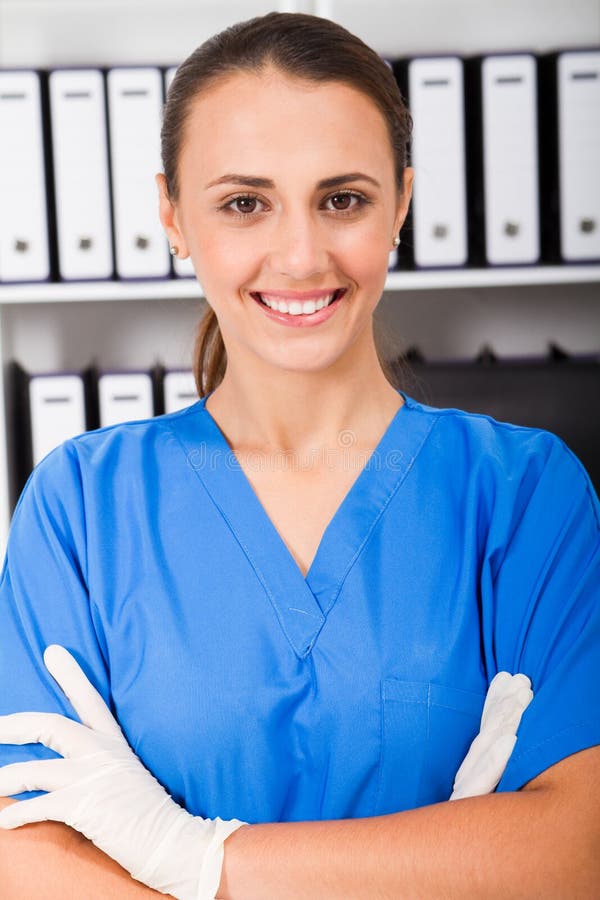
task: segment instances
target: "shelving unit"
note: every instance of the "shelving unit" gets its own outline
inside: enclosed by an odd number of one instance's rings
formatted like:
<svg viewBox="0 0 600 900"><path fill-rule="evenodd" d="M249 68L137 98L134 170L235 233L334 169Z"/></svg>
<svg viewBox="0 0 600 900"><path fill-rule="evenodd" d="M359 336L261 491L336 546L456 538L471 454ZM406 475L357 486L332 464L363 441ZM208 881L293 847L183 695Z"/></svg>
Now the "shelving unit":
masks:
<svg viewBox="0 0 600 900"><path fill-rule="evenodd" d="M142 14L137 0L0 0L0 66L7 67L143 64L170 65L183 58L211 34L230 24L276 8L327 15L353 30L385 57L443 53L469 54L514 51L544 52L562 47L600 45L597 0L556 0L549 9L546 0L479 0L423 0L418 5L406 0L373 0L368 5L349 0L176 0L167 5L154 0L145 0ZM202 307L202 290L193 278L155 281L0 285L0 560L4 551L11 510L7 419L12 401L7 389L6 366L14 357L32 370L80 368L97 352L101 364L126 368L151 364L159 358L168 365L190 365L194 326ZM432 357L469 354L485 341L500 353L541 353L550 338L572 353L600 353L600 264L390 272L382 302L383 318L407 345L417 342Z"/></svg>
<svg viewBox="0 0 600 900"><path fill-rule="evenodd" d="M600 264L580 265L515 267L410 271L394 271L389 273L386 282L386 291L422 290L488 287L512 285L512 286L600 282ZM13 285L0 286L0 305L22 303L58 303L78 301L121 301L141 299L149 300L182 297L202 298L202 288L195 279L174 279L169 280L128 282L122 281L72 282Z"/></svg>

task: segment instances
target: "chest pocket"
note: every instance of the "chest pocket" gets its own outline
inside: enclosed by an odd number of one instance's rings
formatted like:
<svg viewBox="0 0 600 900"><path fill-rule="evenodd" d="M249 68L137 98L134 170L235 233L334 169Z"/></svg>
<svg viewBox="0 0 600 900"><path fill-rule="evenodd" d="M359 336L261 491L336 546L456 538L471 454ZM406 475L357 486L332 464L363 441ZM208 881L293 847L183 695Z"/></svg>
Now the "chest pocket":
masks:
<svg viewBox="0 0 600 900"><path fill-rule="evenodd" d="M440 684L404 681L392 676L382 680L382 706L381 711L382 741L380 766L375 815L387 814L443 801L449 799L457 770L479 729L485 694L467 691Z"/></svg>

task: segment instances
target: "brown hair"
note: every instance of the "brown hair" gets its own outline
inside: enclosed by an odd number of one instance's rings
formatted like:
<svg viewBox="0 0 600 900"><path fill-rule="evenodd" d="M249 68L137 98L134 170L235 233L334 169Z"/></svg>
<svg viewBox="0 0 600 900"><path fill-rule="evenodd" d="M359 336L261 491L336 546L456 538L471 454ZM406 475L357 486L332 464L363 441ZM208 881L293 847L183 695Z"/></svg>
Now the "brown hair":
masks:
<svg viewBox="0 0 600 900"><path fill-rule="evenodd" d="M386 120L395 160L396 180L399 190L403 190L403 175L408 159L412 120L390 67L379 55L359 38L338 24L327 19L307 14L274 12L231 26L207 40L181 63L170 86L164 110L161 134L161 152L168 193L173 204L179 200L178 164L185 125L195 96L218 80L236 72L259 72L269 64L291 76L314 82L341 82L355 88L372 99ZM226 366L226 351L215 313L209 306L199 324L194 351L194 374L199 395L203 396L213 390L222 380ZM384 352L376 341L379 360L387 379L399 388L397 373L386 363Z"/></svg>

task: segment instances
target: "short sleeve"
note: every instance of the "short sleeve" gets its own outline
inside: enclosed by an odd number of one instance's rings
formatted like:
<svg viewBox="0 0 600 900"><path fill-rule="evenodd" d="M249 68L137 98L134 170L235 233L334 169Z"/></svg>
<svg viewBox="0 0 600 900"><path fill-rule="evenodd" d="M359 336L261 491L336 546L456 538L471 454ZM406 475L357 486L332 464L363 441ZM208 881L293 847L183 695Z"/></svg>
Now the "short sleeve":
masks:
<svg viewBox="0 0 600 900"><path fill-rule="evenodd" d="M520 724L516 746L497 790L515 791L555 763L576 752L600 743L600 503L589 478L579 460L560 439L544 431L538 435L537 448L525 470L520 475L517 496L503 546L499 544L489 558L484 601L492 612L488 640L498 670L522 672L531 678L534 697Z"/></svg>
<svg viewBox="0 0 600 900"><path fill-rule="evenodd" d="M77 719L75 712L45 667L42 654L49 644L58 643L66 647L76 658L86 674L108 702L109 689L105 657L96 630L87 586L85 508L77 455L69 441L48 455L32 473L21 495L13 516L0 581L0 714L29 711L59 713ZM0 765L36 758L50 758L58 755L38 743L20 746L0 744ZM19 797L35 796L30 792Z"/></svg>

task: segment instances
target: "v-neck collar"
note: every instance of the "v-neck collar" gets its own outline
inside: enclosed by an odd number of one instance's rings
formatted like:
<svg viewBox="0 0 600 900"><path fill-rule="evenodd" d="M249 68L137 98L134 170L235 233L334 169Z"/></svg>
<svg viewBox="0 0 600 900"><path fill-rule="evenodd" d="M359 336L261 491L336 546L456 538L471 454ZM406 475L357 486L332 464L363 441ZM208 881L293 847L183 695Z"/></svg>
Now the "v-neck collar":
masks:
<svg viewBox="0 0 600 900"><path fill-rule="evenodd" d="M345 579L381 515L405 478L437 418L420 414L418 404L401 391L404 401L326 527L313 560L305 577L267 513L221 430L205 405L210 394L200 399L182 415L172 418L171 426L186 450L187 458L235 537L267 594L283 631L297 656L302 659L310 653L329 612L336 601Z"/></svg>

